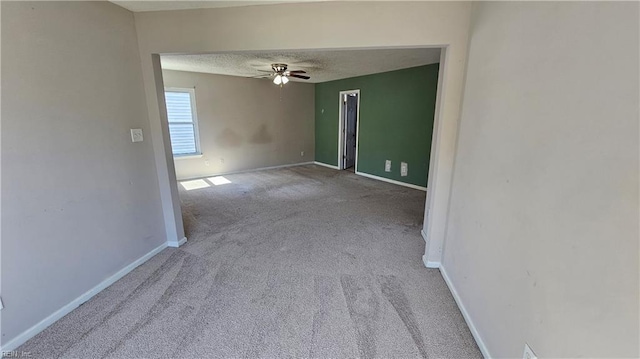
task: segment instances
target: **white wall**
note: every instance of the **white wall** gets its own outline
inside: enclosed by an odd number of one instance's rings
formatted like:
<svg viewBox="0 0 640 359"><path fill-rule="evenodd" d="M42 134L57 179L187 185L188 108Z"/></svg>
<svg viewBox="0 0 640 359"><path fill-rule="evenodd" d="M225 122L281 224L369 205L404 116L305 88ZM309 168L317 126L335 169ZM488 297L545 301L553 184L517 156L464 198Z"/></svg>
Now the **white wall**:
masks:
<svg viewBox="0 0 640 359"><path fill-rule="evenodd" d="M495 2L478 4L473 16L467 75L443 265L491 355L495 357L522 357L524 343L528 342L541 358L605 357L639 357L639 330L639 252L638 241L639 125L639 52L638 3L587 2L571 3L544 3Z"/></svg>
<svg viewBox="0 0 640 359"><path fill-rule="evenodd" d="M2 243L1 293L5 307L2 311L1 342L4 346L17 336L138 258L166 242L147 111L146 107L133 14L108 2L2 2L2 113ZM131 143L129 128L143 128L145 142Z"/></svg>
<svg viewBox="0 0 640 359"><path fill-rule="evenodd" d="M428 201L430 217L425 219L426 230L439 261L441 245L444 238L446 218L465 65L471 4L467 2L363 2L358 1L253 6L219 9L148 12L135 14L137 32L152 130L167 232L182 227L172 159L165 155L170 152L165 114L159 111L159 100L156 94L162 83L158 79L159 66L154 67L151 55L161 53L198 53L255 50L367 48L409 46L445 46L446 60L441 62L442 96L433 135L439 146L431 152ZM172 217L176 223L172 225Z"/></svg>
<svg viewBox="0 0 640 359"><path fill-rule="evenodd" d="M275 85L268 79L252 79L239 77L190 72L163 70L164 87L195 88L200 145L203 156L198 158L188 157L174 160L177 179L193 178L244 170L313 161L314 157L314 85L295 82L291 81L281 88Z"/></svg>

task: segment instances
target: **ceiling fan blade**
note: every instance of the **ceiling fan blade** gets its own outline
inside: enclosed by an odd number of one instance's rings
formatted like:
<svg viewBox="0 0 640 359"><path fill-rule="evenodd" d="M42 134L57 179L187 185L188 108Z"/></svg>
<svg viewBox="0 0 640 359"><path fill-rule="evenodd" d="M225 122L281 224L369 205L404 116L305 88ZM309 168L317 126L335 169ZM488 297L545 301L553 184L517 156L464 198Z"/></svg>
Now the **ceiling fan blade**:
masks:
<svg viewBox="0 0 640 359"><path fill-rule="evenodd" d="M311 78L308 76L292 74L290 74L289 77L299 78L302 79L307 80Z"/></svg>
<svg viewBox="0 0 640 359"><path fill-rule="evenodd" d="M306 73L306 71L302 70L294 70L292 71L287 71L291 74L295 74Z"/></svg>
<svg viewBox="0 0 640 359"><path fill-rule="evenodd" d="M271 77L274 75L272 74L264 74L260 75L247 77L248 78L266 78Z"/></svg>

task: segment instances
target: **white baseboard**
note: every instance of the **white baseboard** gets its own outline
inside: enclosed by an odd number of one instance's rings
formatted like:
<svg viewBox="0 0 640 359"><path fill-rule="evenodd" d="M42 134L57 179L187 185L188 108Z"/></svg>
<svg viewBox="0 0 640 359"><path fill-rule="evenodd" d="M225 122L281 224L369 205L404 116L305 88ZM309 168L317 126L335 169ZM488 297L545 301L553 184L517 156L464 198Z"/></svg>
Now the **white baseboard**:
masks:
<svg viewBox="0 0 640 359"><path fill-rule="evenodd" d="M465 307L451 280L447 274L446 270L441 264L439 269L444 280L453 296L455 301L463 316L484 358L488 359L492 357L489 352L478 331Z"/></svg>
<svg viewBox="0 0 640 359"><path fill-rule="evenodd" d="M427 189L428 188L415 185L394 180L370 174L356 171L355 174L358 175L378 180L410 188L419 190L423 191L427 191Z"/></svg>
<svg viewBox="0 0 640 359"><path fill-rule="evenodd" d="M338 170L341 169L337 166L336 166L324 163L316 161L312 162L317 165L326 167Z"/></svg>
<svg viewBox="0 0 640 359"><path fill-rule="evenodd" d="M9 352L14 350L21 345L76 308L90 299L98 293L120 279L167 247L167 243L162 244L117 272L61 308L30 328L26 330L6 343L0 348L0 352Z"/></svg>
<svg viewBox="0 0 640 359"><path fill-rule="evenodd" d="M420 232L423 239L424 239L425 243L428 243L427 236L427 235L424 231L424 227Z"/></svg>
<svg viewBox="0 0 640 359"><path fill-rule="evenodd" d="M439 261L429 261L427 257L427 256L426 252L425 255L422 256L422 260L426 268L439 268L441 264ZM427 249L428 245L427 235L424 231L424 229L420 231L421 235L425 242L425 250Z"/></svg>
<svg viewBox="0 0 640 359"><path fill-rule="evenodd" d="M426 268L440 268L441 264L440 262L430 261L428 261L426 254L422 256L422 261Z"/></svg>
<svg viewBox="0 0 640 359"><path fill-rule="evenodd" d="M236 171L217 173L213 173L208 175L202 176L182 178L178 178L177 181L184 181L200 179L206 178L214 176L221 176L235 174L245 173L250 172L267 170L283 168L300 166L313 164L316 162L303 162L301 163L297 163L281 165L251 169Z"/></svg>
<svg viewBox="0 0 640 359"><path fill-rule="evenodd" d="M187 242L187 238L185 237L184 237L177 242L173 241L169 241L167 242L167 246L170 247L177 248L181 246Z"/></svg>

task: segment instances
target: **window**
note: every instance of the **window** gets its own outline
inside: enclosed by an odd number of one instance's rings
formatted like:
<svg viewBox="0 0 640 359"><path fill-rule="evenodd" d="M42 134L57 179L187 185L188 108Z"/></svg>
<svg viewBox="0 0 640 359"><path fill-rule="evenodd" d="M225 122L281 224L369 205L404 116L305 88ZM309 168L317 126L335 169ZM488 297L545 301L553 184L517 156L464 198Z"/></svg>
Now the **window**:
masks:
<svg viewBox="0 0 640 359"><path fill-rule="evenodd" d="M200 154L196 111L195 104L195 94L194 89L189 89L167 88L165 91L165 95L172 151L175 157Z"/></svg>

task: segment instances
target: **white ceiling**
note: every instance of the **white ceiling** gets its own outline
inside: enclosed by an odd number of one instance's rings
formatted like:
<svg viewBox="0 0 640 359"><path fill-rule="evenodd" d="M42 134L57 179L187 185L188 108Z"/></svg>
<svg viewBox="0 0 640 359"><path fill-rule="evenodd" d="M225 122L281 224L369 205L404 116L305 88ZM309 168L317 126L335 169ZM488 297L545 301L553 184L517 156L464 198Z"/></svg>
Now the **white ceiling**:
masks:
<svg viewBox="0 0 640 359"><path fill-rule="evenodd" d="M110 0L111 2L134 12L158 11L214 8L235 7L241 6L260 5L287 3L333 1L335 0L255 0L251 1L241 0L211 0L201 1L179 0L165 1L143 0L130 1Z"/></svg>
<svg viewBox="0 0 640 359"><path fill-rule="evenodd" d="M181 55L161 55L162 69L250 77L264 75L259 70L271 71L271 63L283 63L288 64L288 70L304 70L311 79L306 81L291 79L295 81L317 83L420 66L440 62L440 48L396 48L392 49L336 50L329 51L319 50L297 51L261 52L247 52Z"/></svg>

